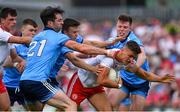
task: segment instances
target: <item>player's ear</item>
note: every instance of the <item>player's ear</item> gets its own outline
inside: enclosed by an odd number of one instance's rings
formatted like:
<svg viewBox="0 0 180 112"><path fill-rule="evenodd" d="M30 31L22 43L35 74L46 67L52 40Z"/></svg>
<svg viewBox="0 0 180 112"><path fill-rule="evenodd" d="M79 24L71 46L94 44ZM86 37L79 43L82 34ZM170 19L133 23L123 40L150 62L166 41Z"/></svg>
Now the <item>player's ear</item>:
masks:
<svg viewBox="0 0 180 112"><path fill-rule="evenodd" d="M48 26L52 27L53 25L53 21L49 21L47 22L47 26Z"/></svg>
<svg viewBox="0 0 180 112"><path fill-rule="evenodd" d="M20 30L22 32L23 32L25 28L24 27L26 26L23 25Z"/></svg>
<svg viewBox="0 0 180 112"><path fill-rule="evenodd" d="M0 22L3 24L5 20L4 18L0 18Z"/></svg>

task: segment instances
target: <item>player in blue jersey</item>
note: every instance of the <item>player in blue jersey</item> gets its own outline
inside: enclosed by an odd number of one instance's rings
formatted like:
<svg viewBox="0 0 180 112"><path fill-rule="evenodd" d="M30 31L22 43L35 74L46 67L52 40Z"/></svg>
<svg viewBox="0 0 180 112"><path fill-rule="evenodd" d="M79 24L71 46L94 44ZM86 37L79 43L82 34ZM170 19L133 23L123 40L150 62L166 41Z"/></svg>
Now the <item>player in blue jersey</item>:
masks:
<svg viewBox="0 0 180 112"><path fill-rule="evenodd" d="M17 67L13 67L12 68L13 64L10 58L8 62L7 60L6 63L4 65L4 70L3 75L4 73L3 80L3 81L8 91L9 96L10 98L11 106L13 106L15 101L17 101L19 105L23 105L23 107L27 109L27 107L25 105L23 94L21 92L19 88L19 82L21 74L16 68ZM38 25L37 25L35 21L31 19L25 19L22 24L21 28L21 32L22 36L26 36L33 37L35 34L37 30ZM13 49L13 53L14 52L25 60L27 58L27 54L28 48L29 45L25 44L19 44L17 45L13 45L16 47ZM15 66L18 66L18 63L14 63Z"/></svg>
<svg viewBox="0 0 180 112"><path fill-rule="evenodd" d="M121 89L119 90L112 90L110 93L110 100L115 110L117 110L119 102L126 98L128 96L130 96L131 102L130 110L143 110L144 105L145 103L146 97L148 93L149 87L149 82L137 76L133 73L127 71L123 69L119 71L119 73L121 76L123 81L123 85ZM137 61L136 59L136 64L143 69L148 72L150 71L149 65L147 60L143 45L140 39L133 33L131 29L132 19L130 16L124 15L120 15L118 18L116 26L117 32L117 37L113 37L108 40L112 40L116 38L120 38L121 41L117 42L115 45L107 47L110 48L122 48L128 41L132 40L138 43L141 48L141 52L142 51L138 56ZM114 93L116 94L113 94Z"/></svg>
<svg viewBox="0 0 180 112"><path fill-rule="evenodd" d="M90 45L100 47L105 47L109 45L113 45L116 41L117 40L110 42L94 41L85 40L82 36L78 35L79 33L79 27L80 23L77 20L69 18L66 18L63 23L61 33L65 34L70 37L70 38L78 43L81 43ZM81 67L86 67L85 69L90 69L88 70L92 71L90 67L88 67L84 66L84 65L81 60L77 57L84 58L88 57L90 56L85 54L79 53L75 53L71 50L66 47L63 47L62 52L58 58L54 67L53 66L53 70L51 72L51 76L50 74L51 80L52 80L57 84L58 84L55 79L55 78L57 74L57 73L64 63L67 57L74 65L83 68Z"/></svg>
<svg viewBox="0 0 180 112"><path fill-rule="evenodd" d="M46 103L59 109L62 109L68 111L76 111L77 107L75 103L68 98L61 89L60 89L49 79L51 71L52 70L59 55L63 52L62 50L64 46L65 46L71 49L79 51L83 53L95 55L100 54L110 56L112 56L112 54L106 50L98 48L83 44L78 44L77 42L73 41L67 36L63 34L58 33L63 23L62 16L63 10L62 10L58 8L48 7L42 11L40 15L42 21L45 27L43 31L34 36L29 48L26 68L23 73L20 80L20 88L25 96L26 101L27 101L33 105L31 106L36 108L34 108L36 111L37 109L41 110L43 109L38 107L41 106L45 104ZM29 108L32 110L34 109L33 108Z"/></svg>
<svg viewBox="0 0 180 112"><path fill-rule="evenodd" d="M79 42L80 43L86 44L102 48L112 45L114 45L114 43L117 43L115 42L119 40L107 41L95 41L94 39L94 41L83 39L83 37L79 35L79 30L80 22L74 19L70 18L66 18L64 21L64 23L62 29L62 33L63 33L70 36L70 38L74 40Z"/></svg>

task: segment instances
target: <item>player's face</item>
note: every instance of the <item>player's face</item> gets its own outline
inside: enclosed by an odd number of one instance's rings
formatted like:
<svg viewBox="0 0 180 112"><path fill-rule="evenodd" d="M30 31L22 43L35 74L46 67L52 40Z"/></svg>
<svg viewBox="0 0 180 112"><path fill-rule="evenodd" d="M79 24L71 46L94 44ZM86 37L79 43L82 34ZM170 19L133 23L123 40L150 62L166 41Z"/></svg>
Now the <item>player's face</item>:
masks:
<svg viewBox="0 0 180 112"><path fill-rule="evenodd" d="M28 36L32 37L36 34L37 30L38 29L31 25L24 25L21 30L22 34L22 36Z"/></svg>
<svg viewBox="0 0 180 112"><path fill-rule="evenodd" d="M125 21L119 21L119 19L116 26L117 32L117 36L119 36L125 39L126 39L126 38L131 30L131 26L129 22Z"/></svg>
<svg viewBox="0 0 180 112"><path fill-rule="evenodd" d="M54 27L55 31L59 32L62 28L63 23L63 19L61 14L56 14L56 16L55 14L56 18L54 22Z"/></svg>
<svg viewBox="0 0 180 112"><path fill-rule="evenodd" d="M68 31L65 31L65 34L72 38L74 41L77 37L79 32L79 27L73 26L75 27L69 27Z"/></svg>
<svg viewBox="0 0 180 112"><path fill-rule="evenodd" d="M123 54L126 54L128 56L123 59L123 64L125 64L126 65L134 60L136 56L135 55L130 49L126 48L123 49Z"/></svg>
<svg viewBox="0 0 180 112"><path fill-rule="evenodd" d="M9 15L5 18L2 18L1 21L4 27L8 29L6 30L12 30L13 28L14 26L15 28L16 22L16 16L12 16L8 14Z"/></svg>

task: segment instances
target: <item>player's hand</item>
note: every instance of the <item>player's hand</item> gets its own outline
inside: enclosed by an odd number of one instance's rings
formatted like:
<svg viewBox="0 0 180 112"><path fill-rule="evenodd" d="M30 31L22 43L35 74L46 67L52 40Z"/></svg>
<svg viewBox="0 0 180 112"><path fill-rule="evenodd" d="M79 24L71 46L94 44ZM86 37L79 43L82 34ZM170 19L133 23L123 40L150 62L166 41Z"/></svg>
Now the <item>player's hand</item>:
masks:
<svg viewBox="0 0 180 112"><path fill-rule="evenodd" d="M161 76L160 82L165 83L170 83L175 81L175 76L173 75L167 74L163 76Z"/></svg>
<svg viewBox="0 0 180 112"><path fill-rule="evenodd" d="M65 64L64 63L60 70L64 71L64 72L69 70L69 67Z"/></svg>
<svg viewBox="0 0 180 112"><path fill-rule="evenodd" d="M25 61L22 61L16 65L16 69L21 73L23 73L26 63Z"/></svg>
<svg viewBox="0 0 180 112"><path fill-rule="evenodd" d="M97 75L107 75L109 73L109 69L106 67L101 65L97 65L98 68L96 72Z"/></svg>
<svg viewBox="0 0 180 112"><path fill-rule="evenodd" d="M122 84L122 80L120 76L119 76L117 80L118 85L119 84Z"/></svg>

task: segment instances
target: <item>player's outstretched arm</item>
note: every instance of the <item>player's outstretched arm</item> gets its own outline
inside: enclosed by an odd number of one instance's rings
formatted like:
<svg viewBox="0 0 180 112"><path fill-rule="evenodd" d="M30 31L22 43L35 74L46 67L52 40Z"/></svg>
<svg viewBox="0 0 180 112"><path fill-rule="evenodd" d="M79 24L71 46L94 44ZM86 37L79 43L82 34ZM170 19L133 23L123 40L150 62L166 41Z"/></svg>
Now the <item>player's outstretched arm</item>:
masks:
<svg viewBox="0 0 180 112"><path fill-rule="evenodd" d="M16 36L12 36L8 39L8 43L12 43L25 44L29 44L31 42L32 38L33 37L22 37Z"/></svg>
<svg viewBox="0 0 180 112"><path fill-rule="evenodd" d="M142 69L135 64L128 64L130 65L126 66L126 70L127 70L134 73L138 76L146 80L154 82L169 83L173 81L175 81L175 77L172 75L167 74L165 75L160 76L155 74L151 72L147 72Z"/></svg>
<svg viewBox="0 0 180 112"><path fill-rule="evenodd" d="M25 65L25 60L19 56L18 56L15 48L10 50L10 55L13 63L16 63L18 63L14 66L14 64L13 65L14 68L15 66L19 71L20 72L22 73L24 71Z"/></svg>
<svg viewBox="0 0 180 112"><path fill-rule="evenodd" d="M107 50L99 48L84 44L80 44L74 41L70 40L66 42L65 45L65 46L69 48L80 52L85 54L92 55L107 55L108 56L109 55L107 51Z"/></svg>
<svg viewBox="0 0 180 112"><path fill-rule="evenodd" d="M70 52L68 53L66 53L65 56L76 66L84 69L95 73L97 72L98 68L94 66L92 66L86 63L81 59L77 57L74 53Z"/></svg>
<svg viewBox="0 0 180 112"><path fill-rule="evenodd" d="M108 46L112 45L116 42L114 41L110 42L106 41L96 41L84 40L83 43L84 44L90 45L102 48L104 48Z"/></svg>

